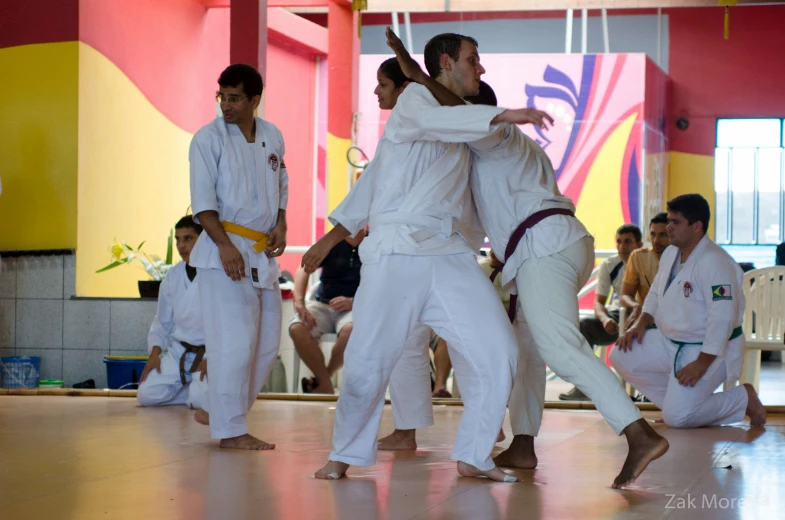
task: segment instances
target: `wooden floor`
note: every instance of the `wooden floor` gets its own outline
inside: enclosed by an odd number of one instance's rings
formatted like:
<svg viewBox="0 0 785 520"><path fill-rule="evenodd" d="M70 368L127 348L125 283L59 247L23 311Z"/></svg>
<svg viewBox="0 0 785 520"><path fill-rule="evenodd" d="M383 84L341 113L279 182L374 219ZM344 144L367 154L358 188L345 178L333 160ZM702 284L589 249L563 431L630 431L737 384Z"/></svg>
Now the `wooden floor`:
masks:
<svg viewBox="0 0 785 520"><path fill-rule="evenodd" d="M773 519L785 516L785 416L773 416L765 433L753 434L744 426L679 431L656 425L671 443L671 451L655 462L630 490L614 491L609 487L625 456L626 446L594 411L547 410L537 448L541 466L535 471L520 471L522 484L501 484L459 477L448 455L462 408L455 406L436 406L436 425L419 433L420 450L415 453L380 453L375 467L350 469L348 479L336 482L316 481L311 475L325 460L329 452L335 402L258 401L248 420L254 433L278 446L273 452L232 452L219 450L186 408L141 409L132 398L0 396L0 516L3 520L240 519L371 519L638 519ZM389 405L384 412L382 432L392 429ZM651 420L660 414L646 413Z"/></svg>

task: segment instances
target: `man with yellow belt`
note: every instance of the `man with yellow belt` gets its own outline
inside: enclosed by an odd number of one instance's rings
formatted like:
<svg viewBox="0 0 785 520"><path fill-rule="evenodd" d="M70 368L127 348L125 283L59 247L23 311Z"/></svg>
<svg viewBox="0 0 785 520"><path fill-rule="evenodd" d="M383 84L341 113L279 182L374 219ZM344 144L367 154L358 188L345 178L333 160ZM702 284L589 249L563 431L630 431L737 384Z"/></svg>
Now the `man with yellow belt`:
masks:
<svg viewBox="0 0 785 520"><path fill-rule="evenodd" d="M282 311L278 279L280 274L276 258L283 253L286 243L285 209L288 197L288 177L284 161L284 142L282 134L273 124L253 116L262 96L263 84L260 74L251 66L236 63L224 70L218 80L219 88L217 96L223 115L200 129L193 138L189 152L191 197L194 218L205 228L191 254L191 264L199 270L201 303L208 356L210 360L210 386L202 409L195 414L197 421L210 425L211 437L219 440L222 448L265 450L275 447L248 434L246 418L274 363L280 342Z"/></svg>
<svg viewBox="0 0 785 520"><path fill-rule="evenodd" d="M663 421L673 428L692 428L739 422L748 414L752 426L763 426L766 420L766 412L753 387L747 384L714 393L723 382L733 384L741 373L745 340L741 328L745 305L742 289L743 272L733 258L706 235L711 214L708 202L698 194L681 195L668 202L668 234L672 244L663 252L657 274L644 303L641 316L611 352L610 359L617 371L663 411Z"/></svg>

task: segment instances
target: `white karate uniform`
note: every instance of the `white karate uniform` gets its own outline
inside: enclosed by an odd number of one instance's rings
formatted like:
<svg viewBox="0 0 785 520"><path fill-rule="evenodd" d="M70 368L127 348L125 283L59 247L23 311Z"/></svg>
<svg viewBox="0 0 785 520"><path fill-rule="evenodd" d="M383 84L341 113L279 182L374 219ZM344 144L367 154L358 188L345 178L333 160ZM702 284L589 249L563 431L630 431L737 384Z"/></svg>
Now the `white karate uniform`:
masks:
<svg viewBox="0 0 785 520"><path fill-rule="evenodd" d="M705 235L684 263L675 267L678 271L675 277L671 276L676 262L681 262L681 252L676 246L670 246L663 252L657 273L642 310L654 317L657 328L646 331L642 343L633 342L632 350L625 352L615 349L611 350L610 360L619 373L645 395L663 411L663 420L673 428L690 428L739 422L744 418L748 399L746 390L740 386L721 392L713 393L724 382L733 384L741 373L745 343L743 334L729 341L735 329L741 326L745 307L742 270L732 257ZM674 364L677 372L698 358L701 352L717 356L704 375L694 387L682 386L675 377ZM680 350L677 344L686 343Z"/></svg>
<svg viewBox="0 0 785 520"><path fill-rule="evenodd" d="M282 311L281 295L278 283L279 271L277 261L253 250L253 241L228 233L229 238L243 256L247 275L240 281L233 281L224 272L218 248L207 233L202 233L191 254L190 263L199 269L200 289L211 384L204 407L210 414L211 437L221 439L247 434L246 417L274 363L280 342ZM193 138L189 152L192 208L195 216L206 210L216 210L221 221L227 221L268 234L275 227L279 209L285 209L288 198L288 177L284 162L284 142L280 131L270 122L257 118L255 143L248 143L238 127L217 119L200 129Z"/></svg>
<svg viewBox="0 0 785 520"><path fill-rule="evenodd" d="M443 129L445 113L425 87L411 84L402 94L392 112L374 158L346 198L329 217L334 224L341 224L354 235L369 224L371 231L359 248L363 264L361 282L354 300L354 326L345 355L344 378L337 407L331 459L353 465L371 465L375 461L377 436L387 384L399 357L415 342L407 342L420 321L446 340L463 393L464 410L451 457L487 471L495 467L491 456L516 371L517 354L513 332L496 293L473 256L485 235L479 229L468 185L470 154L467 146L422 140L430 122ZM467 141L488 133L488 123L499 110L489 107L485 123L457 134Z"/></svg>
<svg viewBox="0 0 785 520"><path fill-rule="evenodd" d="M160 286L157 312L148 335L148 355L156 345L165 350L161 358L161 374L156 370L150 371L145 381L138 386L137 399L141 406L186 405L196 409L201 408L208 380L201 381L201 372L189 373L197 354L193 353L185 354L186 384L182 383L180 372L180 360L185 350L181 342L197 346L204 345L204 336L198 278L191 281L187 275L185 262L180 262L170 269Z"/></svg>
<svg viewBox="0 0 785 520"><path fill-rule="evenodd" d="M551 162L540 146L523 134L516 125L497 125L472 141L461 134L461 130L479 128L505 109L498 109L489 116L488 107L478 106L443 107L445 117L437 121L454 130L440 136L443 141L467 141L473 153L473 164L470 181L480 219L496 255L506 263L501 275L503 285L520 294L521 345L518 375L510 402L510 415L514 434L536 435L541 422L545 383L544 362L562 378L572 383L591 398L599 410L617 433L642 416L626 395L614 374L594 355L580 332L577 295L588 279L594 264L593 240L579 219L563 215L550 216L528 230L510 258L503 258L511 235L520 224L537 211L548 209L575 209L571 200L560 193ZM429 132L427 138L437 139L437 132Z"/></svg>

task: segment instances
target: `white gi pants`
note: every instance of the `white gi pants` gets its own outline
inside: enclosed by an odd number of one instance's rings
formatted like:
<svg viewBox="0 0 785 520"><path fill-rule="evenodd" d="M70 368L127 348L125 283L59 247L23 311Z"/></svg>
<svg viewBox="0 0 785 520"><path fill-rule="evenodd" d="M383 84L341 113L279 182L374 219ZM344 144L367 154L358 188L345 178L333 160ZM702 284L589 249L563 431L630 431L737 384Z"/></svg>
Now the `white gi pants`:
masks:
<svg viewBox="0 0 785 520"><path fill-rule="evenodd" d="M621 375L662 410L664 422L674 428L692 428L719 425L742 421L746 412L748 397L746 390L741 385L725 391L714 393L727 377L725 359L719 358L714 360L704 375L694 387L682 386L673 374L674 358L678 347L664 336L657 328L645 332L642 343L634 341L631 351L624 352L614 347L610 353L610 361ZM677 369L679 370L699 357L700 345L684 345L679 355ZM731 341L744 341L742 336Z"/></svg>
<svg viewBox="0 0 785 520"><path fill-rule="evenodd" d="M220 269L199 269L201 301L210 380L207 396L203 408L210 413L210 433L212 438L219 439L238 437L247 433L246 416L256 399L274 364L280 343L282 312L282 300L277 281L273 289L262 289L253 287L250 277L234 282Z"/></svg>
<svg viewBox="0 0 785 520"><path fill-rule="evenodd" d="M418 325L407 341L399 359L392 372L389 385L394 423L396 429L405 430L424 428L434 425L431 389L429 343L431 330L427 327Z"/></svg>
<svg viewBox="0 0 785 520"><path fill-rule="evenodd" d="M198 409L202 407L207 388L208 378L200 382L201 372L191 373L187 371L191 367L196 355L195 353L187 353L185 361L186 371L185 375L187 383L183 385L180 377L179 364L184 349L178 342L173 342L171 347L161 356L160 375L156 369L149 372L144 382L140 384L137 393L137 400L141 406L149 407L154 406L179 405L185 404L191 408Z"/></svg>
<svg viewBox="0 0 785 520"><path fill-rule="evenodd" d="M518 371L509 403L510 421L513 435L522 435L537 436L542 422L546 385L546 366L534 341L531 330L520 307L519 307L514 325L513 324L519 351Z"/></svg>
<svg viewBox="0 0 785 520"><path fill-rule="evenodd" d="M558 376L574 385L588 396L616 433L620 434L626 426L640 419L642 415L625 392L615 374L594 354L579 329L579 312L577 295L590 276L594 263L594 242L592 237L584 237L559 253L539 258L535 256L526 236L518 247L529 247L531 255L518 270L516 281L522 311L533 340L542 359ZM511 400L517 410L521 402L530 402L523 394L525 387L515 386Z"/></svg>
<svg viewBox="0 0 785 520"><path fill-rule="evenodd" d="M353 330L345 355L344 380L337 406L331 460L367 467L375 462L378 430L384 402L384 394L394 367L405 350L416 347L407 342L418 321L430 327L447 342L454 368L461 382L464 410L455 441L452 458L472 465L482 470L489 470L495 467L490 455L504 418L507 401L516 372L517 356L514 336L498 296L471 253L433 256L383 255L378 263L363 265L360 285L355 297Z"/></svg>

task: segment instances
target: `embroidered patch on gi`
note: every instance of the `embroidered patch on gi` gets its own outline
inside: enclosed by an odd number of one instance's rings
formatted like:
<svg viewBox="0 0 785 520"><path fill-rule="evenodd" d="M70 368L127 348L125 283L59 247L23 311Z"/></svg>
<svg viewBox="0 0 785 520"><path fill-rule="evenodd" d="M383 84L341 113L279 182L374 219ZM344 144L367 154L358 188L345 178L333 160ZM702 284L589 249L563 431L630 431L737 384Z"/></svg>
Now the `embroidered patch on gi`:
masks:
<svg viewBox="0 0 785 520"><path fill-rule="evenodd" d="M689 297L692 292L693 292L693 288L691 284L689 282L685 282L683 286L683 290L684 294L685 297Z"/></svg>
<svg viewBox="0 0 785 520"><path fill-rule="evenodd" d="M268 159L269 164L273 171L277 171L279 166L279 160L276 154L271 154Z"/></svg>
<svg viewBox="0 0 785 520"><path fill-rule="evenodd" d="M716 286L712 286L712 301L727 300L732 300L731 285L718 285Z"/></svg>

